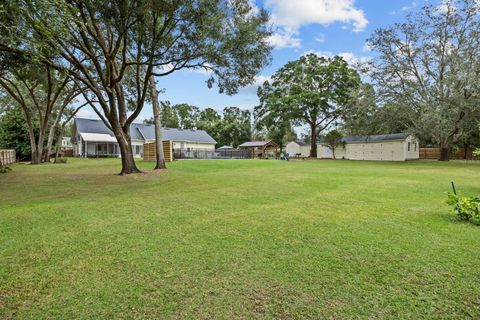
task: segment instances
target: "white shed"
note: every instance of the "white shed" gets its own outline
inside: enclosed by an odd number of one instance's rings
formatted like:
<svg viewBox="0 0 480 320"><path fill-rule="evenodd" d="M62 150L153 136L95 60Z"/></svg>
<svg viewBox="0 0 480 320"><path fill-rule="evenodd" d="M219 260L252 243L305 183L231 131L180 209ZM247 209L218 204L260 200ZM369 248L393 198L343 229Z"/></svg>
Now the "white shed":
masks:
<svg viewBox="0 0 480 320"><path fill-rule="evenodd" d="M286 153L291 157L299 156L304 157L309 157L310 153L310 145L302 141L291 141L286 144Z"/></svg>
<svg viewBox="0 0 480 320"><path fill-rule="evenodd" d="M403 133L391 134L364 136L346 137L341 140L346 144L335 149L335 158L339 159L360 160L400 161L419 159L419 144L417 139L411 135ZM318 158L333 158L332 150L324 144L320 142Z"/></svg>

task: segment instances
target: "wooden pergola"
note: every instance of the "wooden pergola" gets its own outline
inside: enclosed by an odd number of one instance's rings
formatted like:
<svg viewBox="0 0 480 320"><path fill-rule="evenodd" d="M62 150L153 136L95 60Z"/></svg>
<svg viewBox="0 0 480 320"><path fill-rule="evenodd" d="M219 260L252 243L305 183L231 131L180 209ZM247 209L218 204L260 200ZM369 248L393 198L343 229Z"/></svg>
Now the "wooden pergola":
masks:
<svg viewBox="0 0 480 320"><path fill-rule="evenodd" d="M275 158L278 158L279 151L278 153L279 146L275 142L271 140L266 140L268 141L250 141L240 144L242 145L237 146L242 149L251 149L252 155L252 159L257 158L255 157L262 158L262 159L266 158L266 153L268 149L274 149Z"/></svg>

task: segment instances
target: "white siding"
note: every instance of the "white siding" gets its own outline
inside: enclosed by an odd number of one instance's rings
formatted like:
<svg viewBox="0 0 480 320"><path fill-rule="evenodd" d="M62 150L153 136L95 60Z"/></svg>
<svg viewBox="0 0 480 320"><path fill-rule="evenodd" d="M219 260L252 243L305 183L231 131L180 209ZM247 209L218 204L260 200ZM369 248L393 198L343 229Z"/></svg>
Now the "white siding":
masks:
<svg viewBox="0 0 480 320"><path fill-rule="evenodd" d="M405 147L404 145L406 157L407 160L419 159L419 143L413 136L409 136L406 140ZM408 144L410 141L410 150L408 150Z"/></svg>
<svg viewBox="0 0 480 320"><path fill-rule="evenodd" d="M298 155L299 153L301 157L309 157L310 153L310 146L308 145L299 145L297 142L293 141L286 144L286 152L290 157L294 157Z"/></svg>
<svg viewBox="0 0 480 320"><path fill-rule="evenodd" d="M404 147L404 141L386 141L382 142L354 143L346 144L346 158L353 160L364 160L397 161L405 161Z"/></svg>
<svg viewBox="0 0 480 320"><path fill-rule="evenodd" d="M293 141L286 144L286 152L290 157L294 157L296 154L300 153L300 145Z"/></svg>
<svg viewBox="0 0 480 320"><path fill-rule="evenodd" d="M328 146L319 144L318 146L317 144L317 158L329 159L333 159L333 153L331 149ZM342 159L346 157L346 151L344 147L340 146L335 149L335 158L338 159Z"/></svg>
<svg viewBox="0 0 480 320"><path fill-rule="evenodd" d="M402 161L414 159L419 159L419 145L417 140L412 136L409 137L402 141L387 141L371 142L347 143L344 148L342 147L336 148L335 155L337 159L364 160L393 161ZM319 145L319 158L332 158L332 151L327 146ZM408 143L410 143L410 150L408 150Z"/></svg>

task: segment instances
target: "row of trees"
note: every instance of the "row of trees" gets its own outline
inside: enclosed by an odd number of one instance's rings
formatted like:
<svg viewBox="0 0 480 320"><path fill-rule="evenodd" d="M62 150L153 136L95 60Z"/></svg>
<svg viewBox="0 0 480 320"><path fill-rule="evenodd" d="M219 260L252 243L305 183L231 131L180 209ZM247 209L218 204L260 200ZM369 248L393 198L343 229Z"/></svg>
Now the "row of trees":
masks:
<svg viewBox="0 0 480 320"><path fill-rule="evenodd" d="M207 131L217 142L217 145L230 145L235 147L244 142L252 139L254 129L252 126L252 116L250 111L246 110L242 110L237 107L226 107L221 114L212 108L206 108L201 111L198 107L185 104L181 104L171 105L170 102L162 102L160 107L161 123L163 127L186 129L198 129ZM154 118L143 121L146 123L153 124Z"/></svg>
<svg viewBox="0 0 480 320"><path fill-rule="evenodd" d="M217 142L217 146L227 145L235 147L244 142L252 140L273 140L280 145L284 145L288 141L296 139L296 134L290 123L286 122L283 126L276 126L265 121L249 110L243 110L237 107L225 107L221 113L212 108L206 108L201 111L198 107L183 103L173 105L167 101L161 103L160 112L161 123L163 127L186 129L197 129L204 130L210 134ZM154 117L143 121L149 124L154 124Z"/></svg>
<svg viewBox="0 0 480 320"><path fill-rule="evenodd" d="M40 73L52 78L64 78L73 92L80 92L83 100L91 106L116 137L121 152L122 166L121 174L139 172L134 162L129 131L130 125L141 112L147 100L156 95L150 84L157 77L167 76L179 70L189 68L203 68L213 71L206 84L211 88L215 83L221 93L234 94L241 87L253 82L255 76L270 59L270 48L266 40L270 34L267 12L254 9L249 0L188 0L184 1L118 0L13 0L0 4L0 55L2 78L11 79L22 73L17 71L17 66L22 66L26 73L36 73L34 66L40 66L45 69ZM47 92L49 85L47 80L47 86L40 91L30 83L25 88L28 93L42 92L43 100L37 103L42 106L42 119L38 124L42 139L53 117L53 109L60 87L56 86ZM34 143L32 133L31 138L32 149L36 159L43 158L43 148L38 140ZM1 86L20 106L22 98L15 99L16 88L7 89L6 82ZM38 107L32 95L33 108ZM29 112L24 112L26 121L30 116Z"/></svg>

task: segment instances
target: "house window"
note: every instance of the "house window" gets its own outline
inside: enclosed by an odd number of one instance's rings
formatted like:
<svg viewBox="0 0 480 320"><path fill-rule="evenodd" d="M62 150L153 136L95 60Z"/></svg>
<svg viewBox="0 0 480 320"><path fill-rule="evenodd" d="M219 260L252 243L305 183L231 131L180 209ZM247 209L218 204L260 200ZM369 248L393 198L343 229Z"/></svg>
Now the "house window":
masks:
<svg viewBox="0 0 480 320"><path fill-rule="evenodd" d="M141 146L137 145L135 147L135 154L138 155L140 154L140 147Z"/></svg>
<svg viewBox="0 0 480 320"><path fill-rule="evenodd" d="M408 151L412 150L411 149L411 144L412 143L408 142Z"/></svg>

